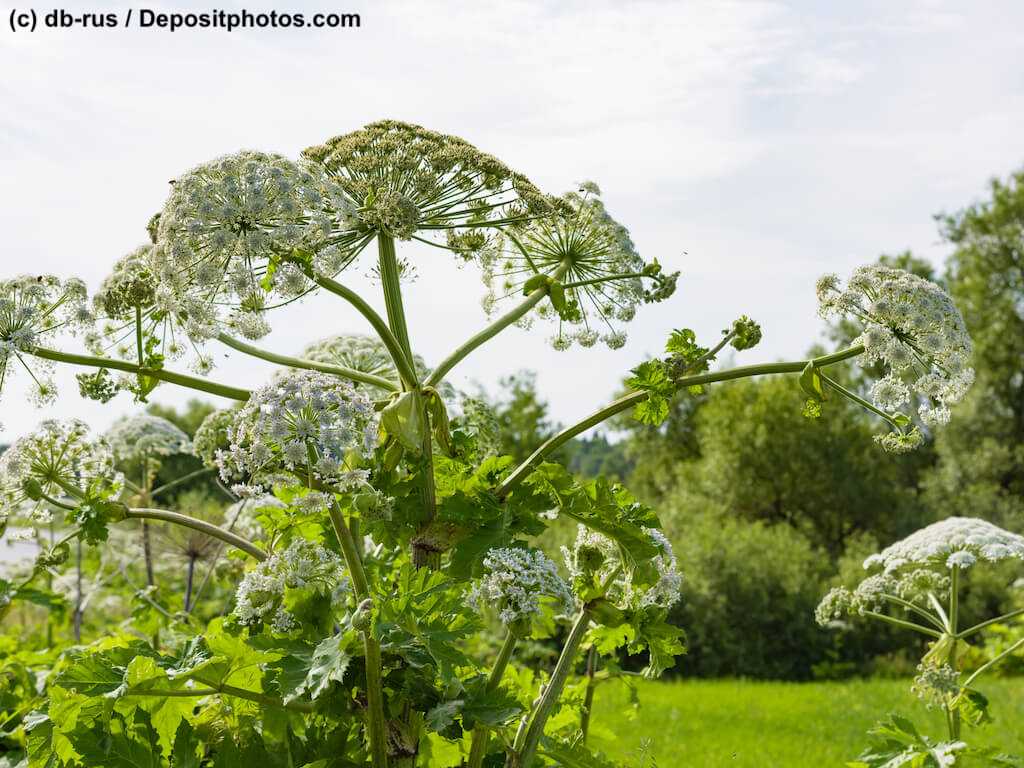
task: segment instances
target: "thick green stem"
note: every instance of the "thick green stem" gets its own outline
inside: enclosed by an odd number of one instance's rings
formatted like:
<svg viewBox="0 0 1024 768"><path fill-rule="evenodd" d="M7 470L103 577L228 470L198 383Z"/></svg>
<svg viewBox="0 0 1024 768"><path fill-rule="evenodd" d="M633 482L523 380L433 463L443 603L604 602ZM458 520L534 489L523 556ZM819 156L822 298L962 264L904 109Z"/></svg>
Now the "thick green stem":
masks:
<svg viewBox="0 0 1024 768"><path fill-rule="evenodd" d="M370 597L369 585L358 549L339 503L335 500L329 508L329 515L335 532L338 538L344 560L349 571L355 596L360 601L365 600Z"/></svg>
<svg viewBox="0 0 1024 768"><path fill-rule="evenodd" d="M524 479L543 458L576 436L647 399L649 393L640 391L627 394L577 423L565 429L546 441L512 472L497 489L497 496L503 497ZM802 372L811 360L771 363L738 367L722 371L699 374L681 378L676 382L678 391L693 386L738 379L767 374L786 374ZM824 367L855 357L863 352L863 346L855 346L837 353L812 359L818 367Z"/></svg>
<svg viewBox="0 0 1024 768"><path fill-rule="evenodd" d="M388 351L403 382L408 387L414 386L417 380L411 357L407 357L405 352L387 323L360 296L350 289L329 278L318 276L314 276L315 281L322 287L346 300L367 319Z"/></svg>
<svg viewBox="0 0 1024 768"><path fill-rule="evenodd" d="M585 744L588 736L593 704L596 688L596 682L595 678L597 661L597 652L596 645L591 645L588 651L586 671L587 685L581 717L580 730L581 734L580 738L582 744Z"/></svg>
<svg viewBox="0 0 1024 768"><path fill-rule="evenodd" d="M475 350L505 329L515 323L525 315L548 294L548 286L542 286L531 292L527 297L508 312L495 320L485 328L458 347L433 370L425 382L425 386L436 386L460 362ZM568 265L561 264L550 276L557 280L566 270Z"/></svg>
<svg viewBox="0 0 1024 768"><path fill-rule="evenodd" d="M110 369L145 375L159 380L235 400L244 401L248 400L251 393L247 390L213 382L200 378L167 370L162 368L158 369L145 368L133 363L116 359L69 353L34 346L29 353L43 359L87 367Z"/></svg>
<svg viewBox="0 0 1024 768"><path fill-rule="evenodd" d="M400 284L400 272L393 238L385 233L379 233L377 237L380 274L389 326L409 360L414 359L411 347ZM420 449L421 475L420 491L421 505L421 528L427 528L436 515L436 493L433 469L433 449L429 414L417 375L408 387L414 397L422 432ZM415 567L439 568L441 552L427 539L417 536L412 543L412 556Z"/></svg>
<svg viewBox="0 0 1024 768"><path fill-rule="evenodd" d="M372 765L376 768L387 768L388 761L387 740L387 728L384 709L381 648L371 628L361 632L364 650L367 699L366 726ZM329 508L329 515L340 545L352 581L353 591L358 600L363 601L371 598L368 582L359 552L340 506L335 500Z"/></svg>
<svg viewBox="0 0 1024 768"><path fill-rule="evenodd" d="M322 363L315 361L274 353L254 346L221 332L216 338L224 344L242 353L270 362L296 369L304 369L322 372L380 388L389 391L399 391L398 385L386 378L342 366Z"/></svg>
<svg viewBox="0 0 1024 768"><path fill-rule="evenodd" d="M585 606L579 614L570 632L551 677L533 712L529 725L515 745L506 763L506 768L525 768L530 765L543 734L546 723L556 704L572 671L577 653L589 627L591 619L589 608Z"/></svg>
<svg viewBox="0 0 1024 768"><path fill-rule="evenodd" d="M195 675L193 679L216 690L220 694L253 701L268 706L297 710L303 712L312 712L314 708L312 702L294 701L286 704L282 701L265 694L210 680ZM168 692L153 692L154 695L163 695Z"/></svg>
<svg viewBox="0 0 1024 768"><path fill-rule="evenodd" d="M126 513L128 518L147 520L156 520L170 523L193 529L231 545L245 552L260 561L268 559L267 553L247 540L208 522L175 512L167 510L147 508L129 508Z"/></svg>
<svg viewBox="0 0 1024 768"><path fill-rule="evenodd" d="M494 665L489 675L486 690L492 692L497 689L500 684L517 642L515 634L510 631L506 636ZM482 725L477 725L473 732L467 768L480 768L486 755L490 732L487 727Z"/></svg>

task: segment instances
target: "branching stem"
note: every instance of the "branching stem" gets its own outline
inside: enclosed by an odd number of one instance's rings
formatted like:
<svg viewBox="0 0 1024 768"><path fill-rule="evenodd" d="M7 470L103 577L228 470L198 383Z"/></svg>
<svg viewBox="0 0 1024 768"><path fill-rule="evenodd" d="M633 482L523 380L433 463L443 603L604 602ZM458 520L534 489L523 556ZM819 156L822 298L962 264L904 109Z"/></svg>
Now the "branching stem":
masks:
<svg viewBox="0 0 1024 768"><path fill-rule="evenodd" d="M577 423L563 430L542 444L504 480L497 490L497 495L502 498L524 479L543 458L576 436L647 399L648 392L639 391L627 394ZM767 374L789 374L802 372L810 360L771 363L737 367L723 371L703 373L681 378L676 382L679 390L692 386L738 379ZM855 357L863 352L863 346L855 346L830 355L813 359L817 366L824 367Z"/></svg>
<svg viewBox="0 0 1024 768"><path fill-rule="evenodd" d="M126 517L136 519L162 521L193 529L231 545L245 552L259 561L268 559L268 554L258 547L242 537L208 522L179 513L167 510L148 508L128 508Z"/></svg>

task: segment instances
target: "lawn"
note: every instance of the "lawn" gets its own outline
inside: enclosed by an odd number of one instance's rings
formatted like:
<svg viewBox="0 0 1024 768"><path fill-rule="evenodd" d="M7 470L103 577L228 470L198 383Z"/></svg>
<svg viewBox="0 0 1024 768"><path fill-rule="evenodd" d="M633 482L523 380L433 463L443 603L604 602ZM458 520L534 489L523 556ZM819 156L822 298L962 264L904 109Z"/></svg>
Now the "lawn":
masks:
<svg viewBox="0 0 1024 768"><path fill-rule="evenodd" d="M943 736L945 724L937 713L927 713L909 691L909 680L859 680L846 682L792 683L717 681L642 682L638 685L641 705L634 718L622 715L631 709L626 691L620 683L608 683L597 690L592 745L632 766L656 765L660 768L694 767L765 768L840 766L857 755L865 744L865 730L890 710L913 715L920 728L928 722L929 735ZM1007 751L1024 755L1024 678L988 681L982 688L990 698L996 722L964 735L978 744L997 744ZM644 746L657 763L639 759Z"/></svg>

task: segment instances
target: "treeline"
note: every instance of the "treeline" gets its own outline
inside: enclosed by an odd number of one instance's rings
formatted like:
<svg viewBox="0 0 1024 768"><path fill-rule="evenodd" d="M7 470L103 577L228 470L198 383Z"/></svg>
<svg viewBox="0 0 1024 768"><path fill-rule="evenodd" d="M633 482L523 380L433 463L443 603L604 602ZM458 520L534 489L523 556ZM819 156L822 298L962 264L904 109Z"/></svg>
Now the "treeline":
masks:
<svg viewBox="0 0 1024 768"><path fill-rule="evenodd" d="M681 673L799 679L862 672L904 672L893 634L854 627L823 632L813 621L814 606L828 587L857 573L864 557L926 523L952 515L980 517L1024 533L1024 174L1022 170L1004 181L993 181L986 199L953 214L936 216L940 232L951 250L941 270L907 252L880 260L943 283L963 313L975 345L976 383L947 426L936 432L923 450L899 457L878 450L870 436L881 427L846 400L828 402L823 417L811 421L802 415L804 396L794 378L770 378L718 385L702 394L681 399L658 431L621 419L614 442L602 434L569 443L563 450L575 472L615 476L660 513L687 577L676 618L689 634L690 651L678 666ZM502 392L493 397L505 443L520 459L557 430L529 372L504 379ZM1007 610L1013 597L1003 585L1014 582L1011 574L985 581L979 568L965 612L989 615ZM849 340L851 328L829 328L830 348ZM860 386L859 371L851 366L842 373L848 387Z"/></svg>

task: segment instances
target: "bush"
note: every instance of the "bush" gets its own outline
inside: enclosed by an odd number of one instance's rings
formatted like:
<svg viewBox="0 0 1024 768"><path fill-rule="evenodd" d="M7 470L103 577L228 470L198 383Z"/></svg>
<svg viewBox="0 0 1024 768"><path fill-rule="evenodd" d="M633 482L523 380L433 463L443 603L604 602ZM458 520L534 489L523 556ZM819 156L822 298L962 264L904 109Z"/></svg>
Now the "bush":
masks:
<svg viewBox="0 0 1024 768"><path fill-rule="evenodd" d="M814 663L825 657L834 640L814 624L814 614L823 582L831 569L827 558L804 536L785 524L771 525L707 513L683 519L667 508L665 516L685 578L682 599L672 618L688 629L689 652L676 667L687 674L702 676L739 676L759 678L810 679Z"/></svg>

